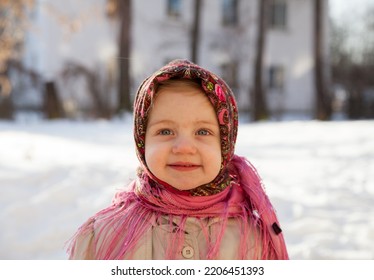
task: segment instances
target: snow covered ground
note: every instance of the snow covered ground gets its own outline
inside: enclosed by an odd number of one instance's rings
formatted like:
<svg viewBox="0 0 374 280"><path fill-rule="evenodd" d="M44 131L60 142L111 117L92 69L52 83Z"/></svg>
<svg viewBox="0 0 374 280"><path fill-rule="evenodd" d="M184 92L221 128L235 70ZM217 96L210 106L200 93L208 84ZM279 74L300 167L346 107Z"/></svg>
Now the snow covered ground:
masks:
<svg viewBox="0 0 374 280"><path fill-rule="evenodd" d="M268 194L276 208L283 228L291 259L374 259L374 121L349 121L329 122L307 121L287 121L244 124L240 126L236 153L247 157L257 168L264 181ZM133 179L137 161L133 147L131 118L126 121L112 121L82 122L60 121L51 122L24 120L13 122L0 122L0 259L66 259L64 244L75 231L88 217L109 204L114 193Z"/></svg>

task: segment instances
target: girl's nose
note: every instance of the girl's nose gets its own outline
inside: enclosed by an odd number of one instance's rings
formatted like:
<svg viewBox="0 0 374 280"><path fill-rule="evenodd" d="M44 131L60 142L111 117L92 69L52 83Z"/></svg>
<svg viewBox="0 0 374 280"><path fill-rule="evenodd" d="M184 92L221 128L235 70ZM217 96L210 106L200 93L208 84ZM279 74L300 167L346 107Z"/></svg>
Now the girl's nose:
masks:
<svg viewBox="0 0 374 280"><path fill-rule="evenodd" d="M179 135L175 140L173 144L172 151L174 153L188 154L192 154L196 152L196 147L194 141L190 137Z"/></svg>

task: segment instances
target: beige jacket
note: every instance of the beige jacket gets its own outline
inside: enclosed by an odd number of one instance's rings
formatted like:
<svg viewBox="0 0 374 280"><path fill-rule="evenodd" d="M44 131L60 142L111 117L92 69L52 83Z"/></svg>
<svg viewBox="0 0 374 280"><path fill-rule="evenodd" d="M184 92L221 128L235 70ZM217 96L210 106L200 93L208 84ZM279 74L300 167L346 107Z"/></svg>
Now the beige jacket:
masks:
<svg viewBox="0 0 374 280"><path fill-rule="evenodd" d="M134 253L132 254L131 259L146 260L158 260L165 259L166 246L173 238L174 233L170 228L168 220L165 217L161 223L152 226L138 243ZM186 221L184 236L184 242L181 248L180 252L176 252L176 258L181 260L186 259L196 260L205 258L208 248L206 240L201 224L196 218L190 217ZM233 218L229 218L220 246L220 251L217 259L237 259L240 243L240 229L239 222ZM92 245L95 233L101 230L100 225L95 225L93 230L85 235L80 235L76 240L75 249L69 259L95 259L95 252ZM212 232L220 228L220 218L212 218L204 220L208 233ZM252 235L248 237L248 244L251 249L254 245L253 230L251 230ZM260 256L253 256L253 250L249 250L249 254L247 259L256 259ZM98 245L99 247L103 240L98 239ZM130 259L126 255L124 259ZM105 234L100 235L105 237Z"/></svg>

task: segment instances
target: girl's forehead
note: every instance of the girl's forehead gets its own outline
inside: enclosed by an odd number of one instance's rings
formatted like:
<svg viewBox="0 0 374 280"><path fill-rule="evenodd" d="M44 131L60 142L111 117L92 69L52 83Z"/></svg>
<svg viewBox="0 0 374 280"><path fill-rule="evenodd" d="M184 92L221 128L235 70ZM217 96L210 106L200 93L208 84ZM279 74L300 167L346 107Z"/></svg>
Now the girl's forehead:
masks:
<svg viewBox="0 0 374 280"><path fill-rule="evenodd" d="M203 88L184 87L186 86L180 87L169 86L161 88L153 98L152 105L149 109L148 115L150 116L156 114L170 115L174 114L177 115L182 112L191 114L200 115L204 115L209 111L217 118L215 109L202 89Z"/></svg>
<svg viewBox="0 0 374 280"><path fill-rule="evenodd" d="M188 97L191 96L197 96L197 98L201 98L202 97L208 99L204 90L202 87L196 84L187 83L183 82L172 82L174 83L163 85L165 84L161 84L158 88L154 96L157 100L157 96L161 94L165 93L169 94L170 98L175 93L177 98L182 98L186 96Z"/></svg>
<svg viewBox="0 0 374 280"><path fill-rule="evenodd" d="M214 109L214 108L202 86L195 82L183 79L179 80L172 80L169 82L159 84L155 92L152 96L152 104L150 110L151 112L155 103L164 103L189 102L198 101L198 103L202 103L206 104ZM162 95L162 98L158 97ZM188 106L187 104L184 105Z"/></svg>
<svg viewBox="0 0 374 280"><path fill-rule="evenodd" d="M160 90L155 98L151 108L148 114L150 115L159 114L177 116L182 113L197 116L204 116L208 114L213 115L215 119L217 118L216 113L213 106L210 102L208 98L202 90L193 88L185 88L181 89L169 88L165 88Z"/></svg>

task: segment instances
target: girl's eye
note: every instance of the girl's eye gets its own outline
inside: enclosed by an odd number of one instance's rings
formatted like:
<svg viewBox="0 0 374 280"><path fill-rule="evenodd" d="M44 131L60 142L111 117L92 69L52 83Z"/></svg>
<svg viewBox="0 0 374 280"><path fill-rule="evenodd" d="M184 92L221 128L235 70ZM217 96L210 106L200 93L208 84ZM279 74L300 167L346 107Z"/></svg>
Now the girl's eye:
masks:
<svg viewBox="0 0 374 280"><path fill-rule="evenodd" d="M167 135L172 135L172 131L169 129L163 129L159 131L158 134L160 135L164 135L169 136Z"/></svg>
<svg viewBox="0 0 374 280"><path fill-rule="evenodd" d="M197 135L206 136L206 135L210 135L210 132L206 129L201 129L197 131Z"/></svg>

